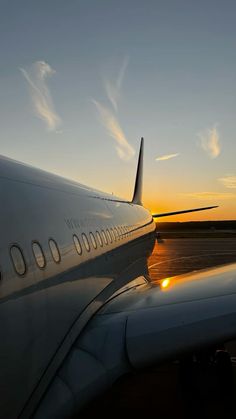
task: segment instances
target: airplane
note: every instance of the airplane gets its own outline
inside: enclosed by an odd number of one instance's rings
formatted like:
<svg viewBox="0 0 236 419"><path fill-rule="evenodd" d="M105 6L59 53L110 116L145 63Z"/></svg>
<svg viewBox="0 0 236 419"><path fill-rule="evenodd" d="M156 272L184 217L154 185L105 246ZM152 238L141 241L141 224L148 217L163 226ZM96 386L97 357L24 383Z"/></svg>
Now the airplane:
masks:
<svg viewBox="0 0 236 419"><path fill-rule="evenodd" d="M68 418L110 387L122 374L171 359L177 359L179 355L214 344L227 341L236 336L236 264L188 274L177 280L171 278L162 283L152 283L148 274L147 258L152 252L156 238L156 225L153 218L214 208L207 207L161 214L152 214L142 206L143 138L140 147L134 191L132 201L124 200L5 157L0 157L1 222L0 253L0 417L5 418L32 418L37 419Z"/></svg>

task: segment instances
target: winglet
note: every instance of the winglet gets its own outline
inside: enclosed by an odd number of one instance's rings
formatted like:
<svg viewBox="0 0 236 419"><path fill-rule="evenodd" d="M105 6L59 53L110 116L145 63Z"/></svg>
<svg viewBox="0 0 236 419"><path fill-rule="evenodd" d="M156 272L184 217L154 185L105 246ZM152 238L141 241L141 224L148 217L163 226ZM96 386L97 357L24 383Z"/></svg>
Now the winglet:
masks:
<svg viewBox="0 0 236 419"><path fill-rule="evenodd" d="M133 204L142 205L142 193L143 173L143 138L141 138L140 148L138 161L136 177L134 190L132 202Z"/></svg>

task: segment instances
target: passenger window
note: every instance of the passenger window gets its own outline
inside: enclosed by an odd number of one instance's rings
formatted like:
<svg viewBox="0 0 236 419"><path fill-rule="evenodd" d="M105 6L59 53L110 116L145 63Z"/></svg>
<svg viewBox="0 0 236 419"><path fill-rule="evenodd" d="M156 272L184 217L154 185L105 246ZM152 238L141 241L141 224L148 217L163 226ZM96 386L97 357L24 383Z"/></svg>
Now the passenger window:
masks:
<svg viewBox="0 0 236 419"><path fill-rule="evenodd" d="M33 242L32 244L32 248L36 263L37 263L38 267L42 269L43 268L46 266L46 260L42 249L39 243L37 242Z"/></svg>
<svg viewBox="0 0 236 419"><path fill-rule="evenodd" d="M117 240L119 240L119 236L117 228L115 226L114 231L116 239Z"/></svg>
<svg viewBox="0 0 236 419"><path fill-rule="evenodd" d="M111 234L109 230L110 229L106 229L106 232L110 243L112 243L112 239Z"/></svg>
<svg viewBox="0 0 236 419"><path fill-rule="evenodd" d="M88 233L90 234L90 238L93 246L95 250L97 248L97 244L94 236L92 232Z"/></svg>
<svg viewBox="0 0 236 419"><path fill-rule="evenodd" d="M101 232L101 233L104 241L107 246L108 242L106 234L105 233L103 229Z"/></svg>
<svg viewBox="0 0 236 419"><path fill-rule="evenodd" d="M83 233L82 234L82 239L86 249L89 253L90 250L90 247L89 242L86 235Z"/></svg>
<svg viewBox="0 0 236 419"><path fill-rule="evenodd" d="M55 240L51 239L49 241L49 245L51 253L53 258L56 263L59 263L61 259L61 257L57 243L56 244Z"/></svg>
<svg viewBox="0 0 236 419"><path fill-rule="evenodd" d="M82 253L82 248L79 240L77 236L75 235L73 235L73 239L76 250L79 255L83 254Z"/></svg>
<svg viewBox="0 0 236 419"><path fill-rule="evenodd" d="M18 246L14 245L13 245L10 250L10 252L13 264L14 267L16 272L20 275L24 275L26 272L26 265L23 254L21 250Z"/></svg>
<svg viewBox="0 0 236 419"><path fill-rule="evenodd" d="M114 242L116 240L113 228L110 229L111 233L111 236Z"/></svg>
<svg viewBox="0 0 236 419"><path fill-rule="evenodd" d="M117 227L118 231L119 240L120 239L122 239L122 236L121 238L122 234L120 227Z"/></svg>
<svg viewBox="0 0 236 419"><path fill-rule="evenodd" d="M103 246L103 244L101 236L99 232L97 231L96 230L96 235L99 243L102 248Z"/></svg>

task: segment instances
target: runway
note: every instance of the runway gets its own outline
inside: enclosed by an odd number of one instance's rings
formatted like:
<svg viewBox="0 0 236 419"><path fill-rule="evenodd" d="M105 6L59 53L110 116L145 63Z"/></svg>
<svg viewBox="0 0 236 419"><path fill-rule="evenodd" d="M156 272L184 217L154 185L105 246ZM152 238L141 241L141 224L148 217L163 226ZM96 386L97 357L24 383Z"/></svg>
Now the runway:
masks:
<svg viewBox="0 0 236 419"><path fill-rule="evenodd" d="M88 418L94 415L113 416L117 417L121 415L144 415L148 417L155 417L160 419L173 418L197 418L201 417L214 418L234 418L236 414L236 367L233 368L234 375L233 398L221 397L214 379L208 370L199 372L194 378L194 391L190 392L181 386L179 362L174 362L137 373L133 373L123 378L117 383L112 388L106 395L93 403L78 416L82 418ZM148 262L150 279L156 281L196 270L208 268L219 265L236 262L236 238L231 238L186 239L167 239L156 244L153 252ZM232 342L228 345L234 366L236 358L236 342Z"/></svg>
<svg viewBox="0 0 236 419"><path fill-rule="evenodd" d="M215 238L197 239L167 239L160 243L157 243L151 256L148 263L150 278L155 281L164 278L178 275L196 270L208 268L219 265L236 262L236 238Z"/></svg>

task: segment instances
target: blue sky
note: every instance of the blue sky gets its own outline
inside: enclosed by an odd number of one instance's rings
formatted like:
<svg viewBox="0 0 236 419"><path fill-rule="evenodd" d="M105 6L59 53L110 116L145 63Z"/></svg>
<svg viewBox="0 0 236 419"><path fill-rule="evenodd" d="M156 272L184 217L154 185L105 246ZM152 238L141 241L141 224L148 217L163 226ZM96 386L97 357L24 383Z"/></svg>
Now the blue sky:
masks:
<svg viewBox="0 0 236 419"><path fill-rule="evenodd" d="M67 1L56 0L44 1L1 1L0 26L0 97L1 153L109 192L129 198L132 194L140 136L145 137L145 162L144 203L154 211L172 210L218 203L221 209L207 213L188 215L188 219L235 219L236 199L235 135L236 79L236 5L234 1L203 0L124 1L106 0ZM177 155L165 160L155 160L169 155Z"/></svg>

